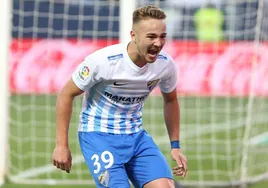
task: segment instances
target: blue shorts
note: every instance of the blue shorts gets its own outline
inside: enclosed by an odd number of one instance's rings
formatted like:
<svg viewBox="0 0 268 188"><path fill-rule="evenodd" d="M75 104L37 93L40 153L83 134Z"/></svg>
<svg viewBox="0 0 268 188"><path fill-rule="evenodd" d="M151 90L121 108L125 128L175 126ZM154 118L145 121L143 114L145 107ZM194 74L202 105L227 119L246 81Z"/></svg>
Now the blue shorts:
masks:
<svg viewBox="0 0 268 188"><path fill-rule="evenodd" d="M163 178L168 178L173 179L171 170L164 156L154 142L150 135L145 131L144 130L128 135L122 135L99 132L79 132L79 140L81 149L87 165L96 183L97 187L130 188L129 179L135 187L141 188L147 183L156 179Z"/></svg>

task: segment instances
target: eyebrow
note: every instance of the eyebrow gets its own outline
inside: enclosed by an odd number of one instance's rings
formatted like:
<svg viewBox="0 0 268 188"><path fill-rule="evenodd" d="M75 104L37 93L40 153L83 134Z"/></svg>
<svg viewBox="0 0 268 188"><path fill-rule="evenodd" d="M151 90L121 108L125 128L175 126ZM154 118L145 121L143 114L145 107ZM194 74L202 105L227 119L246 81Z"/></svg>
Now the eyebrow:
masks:
<svg viewBox="0 0 268 188"><path fill-rule="evenodd" d="M156 35L158 34L152 33L148 33L145 35ZM159 35L167 35L167 33L162 33Z"/></svg>

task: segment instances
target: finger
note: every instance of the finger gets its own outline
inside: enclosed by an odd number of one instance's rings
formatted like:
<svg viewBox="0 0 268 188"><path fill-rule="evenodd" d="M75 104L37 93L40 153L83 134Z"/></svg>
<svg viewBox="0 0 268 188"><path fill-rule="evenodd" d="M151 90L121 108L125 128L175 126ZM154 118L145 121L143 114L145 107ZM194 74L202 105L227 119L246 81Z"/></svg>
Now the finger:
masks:
<svg viewBox="0 0 268 188"><path fill-rule="evenodd" d="M183 172L186 170L184 168L180 168L173 171Z"/></svg>
<svg viewBox="0 0 268 188"><path fill-rule="evenodd" d="M183 168L181 168L177 170L172 171L174 172L172 173L178 176L182 176L183 179L186 175L187 174L187 170Z"/></svg>
<svg viewBox="0 0 268 188"><path fill-rule="evenodd" d="M68 173L70 173L71 169L71 166L69 164L67 167L66 165L65 171Z"/></svg>
<svg viewBox="0 0 268 188"><path fill-rule="evenodd" d="M173 172L173 175L178 176L184 177L183 176L183 172Z"/></svg>
<svg viewBox="0 0 268 188"><path fill-rule="evenodd" d="M172 170L178 170L183 169L183 167L175 166L177 167L173 167Z"/></svg>
<svg viewBox="0 0 268 188"><path fill-rule="evenodd" d="M183 179L185 177L187 173L187 169L185 169L184 174L182 175Z"/></svg>
<svg viewBox="0 0 268 188"><path fill-rule="evenodd" d="M181 173L173 173L174 176L178 176L183 177L183 174Z"/></svg>
<svg viewBox="0 0 268 188"><path fill-rule="evenodd" d="M56 162L56 167L60 169L60 163L58 162Z"/></svg>
<svg viewBox="0 0 268 188"><path fill-rule="evenodd" d="M62 163L58 162L57 161L56 165L58 169L65 170L65 163L61 162Z"/></svg>
<svg viewBox="0 0 268 188"><path fill-rule="evenodd" d="M177 172L173 172L173 175L178 176L182 176L183 178L183 173L185 172L181 172L175 171Z"/></svg>
<svg viewBox="0 0 268 188"><path fill-rule="evenodd" d="M176 174L178 173L179 174L186 172L185 171L184 169L181 169L177 170L173 170L173 173L177 173Z"/></svg>
<svg viewBox="0 0 268 188"><path fill-rule="evenodd" d="M53 165L56 166L57 163L54 159L53 161Z"/></svg>
<svg viewBox="0 0 268 188"><path fill-rule="evenodd" d="M183 166L183 164L180 158L176 159L176 162L179 168L182 168Z"/></svg>
<svg viewBox="0 0 268 188"><path fill-rule="evenodd" d="M180 157L180 161L184 168L187 169L187 161L185 157Z"/></svg>
<svg viewBox="0 0 268 188"><path fill-rule="evenodd" d="M66 163L65 168L66 172L69 173L70 173L72 165L72 161L70 160Z"/></svg>
<svg viewBox="0 0 268 188"><path fill-rule="evenodd" d="M188 168L187 161L188 160L182 160L183 165L184 167L184 171L183 178L186 176Z"/></svg>
<svg viewBox="0 0 268 188"><path fill-rule="evenodd" d="M186 176L187 170L183 168L184 169L180 169L176 171L174 171L174 174L176 174L183 177L181 178L183 178Z"/></svg>
<svg viewBox="0 0 268 188"><path fill-rule="evenodd" d="M65 163L60 163L60 168L61 170L65 170Z"/></svg>

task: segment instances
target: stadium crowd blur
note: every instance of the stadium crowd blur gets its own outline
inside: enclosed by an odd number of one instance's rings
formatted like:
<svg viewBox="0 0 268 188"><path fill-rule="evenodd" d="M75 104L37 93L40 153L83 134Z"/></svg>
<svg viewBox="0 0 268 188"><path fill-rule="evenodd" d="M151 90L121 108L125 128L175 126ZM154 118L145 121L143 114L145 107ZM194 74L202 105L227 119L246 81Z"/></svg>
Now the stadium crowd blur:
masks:
<svg viewBox="0 0 268 188"><path fill-rule="evenodd" d="M119 0L53 0L41 1L27 0L23 1L19 0L13 0L13 29L12 33L14 38L20 37L29 38L62 38L119 38ZM257 16L258 12L258 0L209 0L160 0L156 1L152 0L137 0L137 5L152 4L156 2L158 6L165 10L168 16L168 33L172 38L176 39L195 40L193 39L206 40L254 40L256 29ZM262 33L268 33L268 11L262 11ZM34 11L34 14L18 14L23 10L25 13ZM268 3L268 0L264 0L264 10ZM53 30L53 32L48 32L48 29ZM24 28L24 32L18 32ZM209 31L204 32L204 30L215 30ZM214 33L218 33L216 37Z"/></svg>

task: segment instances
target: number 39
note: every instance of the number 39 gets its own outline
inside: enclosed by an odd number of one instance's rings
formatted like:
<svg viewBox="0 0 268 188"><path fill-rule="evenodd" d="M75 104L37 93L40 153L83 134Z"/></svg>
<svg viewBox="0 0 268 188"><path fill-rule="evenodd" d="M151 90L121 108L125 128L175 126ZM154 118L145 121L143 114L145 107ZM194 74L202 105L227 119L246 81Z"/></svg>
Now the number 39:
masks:
<svg viewBox="0 0 268 188"><path fill-rule="evenodd" d="M103 163L108 164L103 167L106 169L107 169L111 167L114 163L114 158L111 152L107 151L104 151L100 156ZM101 168L101 165L99 161L99 155L95 154L91 157L91 159L94 163L93 164L95 167L94 172L95 174L99 172Z"/></svg>

